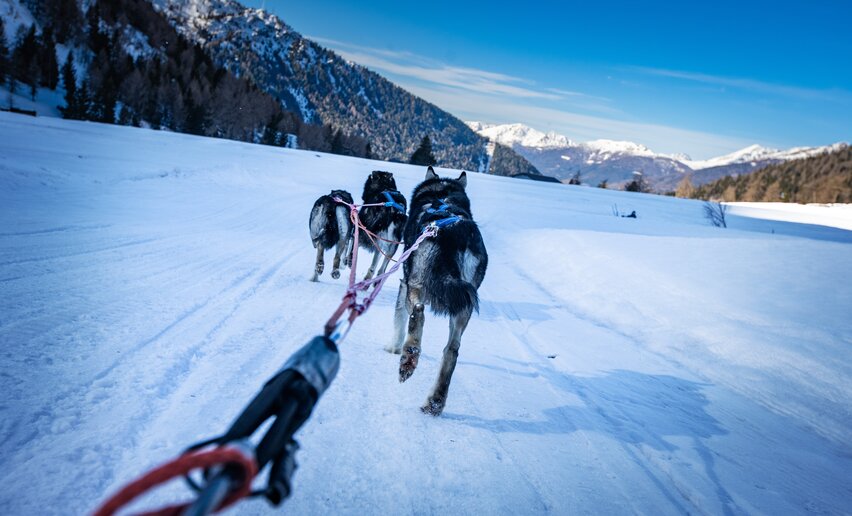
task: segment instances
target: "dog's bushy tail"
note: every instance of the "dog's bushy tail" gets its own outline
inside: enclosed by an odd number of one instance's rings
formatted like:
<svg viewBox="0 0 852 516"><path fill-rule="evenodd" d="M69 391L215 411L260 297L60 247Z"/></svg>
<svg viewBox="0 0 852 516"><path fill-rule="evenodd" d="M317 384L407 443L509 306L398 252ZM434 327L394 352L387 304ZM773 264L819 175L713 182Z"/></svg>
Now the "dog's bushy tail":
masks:
<svg viewBox="0 0 852 516"><path fill-rule="evenodd" d="M479 300L476 287L472 284L449 274L445 274L440 277L432 284L427 287L424 293L428 297L427 302L436 314L452 316L466 312L479 311Z"/></svg>

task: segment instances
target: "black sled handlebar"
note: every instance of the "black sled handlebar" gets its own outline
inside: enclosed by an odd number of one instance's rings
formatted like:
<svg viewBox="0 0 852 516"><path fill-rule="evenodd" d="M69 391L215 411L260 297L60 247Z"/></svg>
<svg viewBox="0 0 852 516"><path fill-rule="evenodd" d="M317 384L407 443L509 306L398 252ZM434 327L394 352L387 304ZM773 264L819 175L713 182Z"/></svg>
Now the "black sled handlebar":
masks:
<svg viewBox="0 0 852 516"><path fill-rule="evenodd" d="M295 453L298 449L298 444L293 438L294 434L307 420L317 402L336 376L340 360L336 344L327 337L317 336L291 356L278 372L270 378L259 392L222 436L193 445L186 451L190 451L214 444L219 445L241 441L246 444L248 439L269 417L275 419L253 452L259 473L268 463L272 464L266 488L252 493L253 496L264 496L272 505L278 505L293 492L291 481L296 468ZM199 493L198 498L183 514L193 516L209 514L217 508L234 487L243 484L242 473L239 469L226 466L205 471L205 483L203 487L188 475L186 479L190 486Z"/></svg>

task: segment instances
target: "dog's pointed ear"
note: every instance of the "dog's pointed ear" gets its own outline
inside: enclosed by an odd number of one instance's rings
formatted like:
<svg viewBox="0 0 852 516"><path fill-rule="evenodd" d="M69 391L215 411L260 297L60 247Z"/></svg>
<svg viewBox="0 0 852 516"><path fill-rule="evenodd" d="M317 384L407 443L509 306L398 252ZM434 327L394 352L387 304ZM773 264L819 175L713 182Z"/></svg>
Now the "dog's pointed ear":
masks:
<svg viewBox="0 0 852 516"><path fill-rule="evenodd" d="M439 177L435 172L432 166L429 166L425 177L426 180L432 179L436 179Z"/></svg>
<svg viewBox="0 0 852 516"><path fill-rule="evenodd" d="M467 179L466 172L462 171L461 175L459 176L457 180L462 186L462 187L466 188L467 184Z"/></svg>

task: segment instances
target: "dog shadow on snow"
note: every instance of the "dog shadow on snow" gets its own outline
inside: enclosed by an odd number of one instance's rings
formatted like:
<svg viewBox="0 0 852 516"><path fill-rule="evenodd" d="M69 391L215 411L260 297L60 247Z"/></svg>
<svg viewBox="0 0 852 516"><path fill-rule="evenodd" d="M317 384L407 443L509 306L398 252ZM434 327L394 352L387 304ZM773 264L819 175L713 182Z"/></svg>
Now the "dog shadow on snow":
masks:
<svg viewBox="0 0 852 516"><path fill-rule="evenodd" d="M550 408L537 414L530 411L529 418L507 419L489 419L471 415L445 412L443 417L451 421L497 433L568 434L578 431L596 432L616 440L674 505L686 512L690 509L682 505L683 498L674 490L666 486L645 465L639 447L647 446L659 451L673 452L679 448L668 439L673 438L688 438L691 444L687 445L701 458L708 479L712 482L724 514L731 514L741 511L716 475L714 454L703 442L709 438L729 433L707 410L710 403L703 391L709 384L698 383L667 375L654 375L625 370L615 370L599 376L583 377L561 373L544 365L502 359L525 369L533 367L533 372L501 370L523 378L542 376L551 385L578 397L582 403Z"/></svg>
<svg viewBox="0 0 852 516"><path fill-rule="evenodd" d="M701 390L710 385L698 383L667 375L652 375L626 370L615 370L601 376L581 377L565 374L533 364L511 361L523 366L535 368L533 372L508 371L509 374L521 377L544 377L551 384L579 397L584 406L572 405L545 409L537 419L486 419L470 415L445 413L445 418L496 432L513 432L537 434L560 433L571 433L578 430L606 431L619 440L632 444L646 444L658 450L673 450L677 448L665 440L664 436L680 436L708 438L714 435L723 435L728 432L705 410L709 402ZM507 369L488 367L505 374Z"/></svg>
<svg viewBox="0 0 852 516"><path fill-rule="evenodd" d="M556 307L538 303L518 301L509 302L485 300L483 299L480 304L480 309L477 318L489 321L506 319L516 321L538 322L552 320L553 316L548 312Z"/></svg>

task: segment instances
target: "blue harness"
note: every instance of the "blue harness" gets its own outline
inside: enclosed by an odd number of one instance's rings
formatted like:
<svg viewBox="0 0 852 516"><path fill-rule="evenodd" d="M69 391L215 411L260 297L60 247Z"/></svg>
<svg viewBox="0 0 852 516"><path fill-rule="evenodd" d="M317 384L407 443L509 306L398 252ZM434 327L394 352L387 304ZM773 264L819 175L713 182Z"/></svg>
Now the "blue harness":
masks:
<svg viewBox="0 0 852 516"><path fill-rule="evenodd" d="M392 207L396 209L400 212L404 214L406 210L400 203L396 202L391 194L394 193L400 193L397 191L384 191L383 194L387 200L383 205L387 207Z"/></svg>
<svg viewBox="0 0 852 516"><path fill-rule="evenodd" d="M462 217L450 214L449 210L450 206L445 203L445 200L440 200L441 205L437 208L427 208L426 212L430 214L447 214L450 216L430 222L429 225L433 225L440 228L448 226L462 220Z"/></svg>

